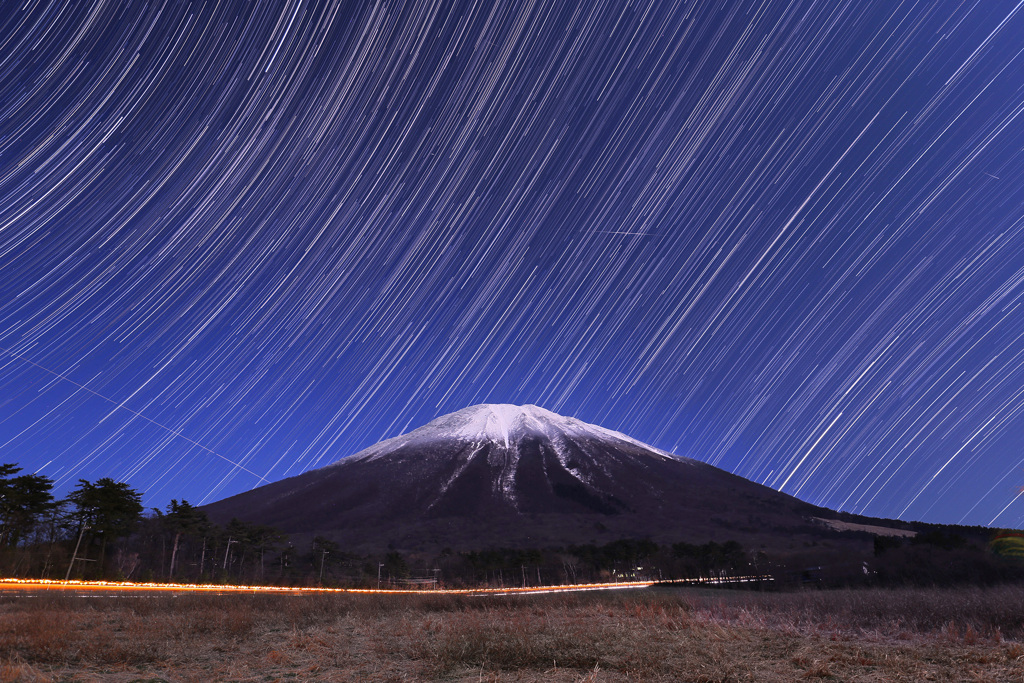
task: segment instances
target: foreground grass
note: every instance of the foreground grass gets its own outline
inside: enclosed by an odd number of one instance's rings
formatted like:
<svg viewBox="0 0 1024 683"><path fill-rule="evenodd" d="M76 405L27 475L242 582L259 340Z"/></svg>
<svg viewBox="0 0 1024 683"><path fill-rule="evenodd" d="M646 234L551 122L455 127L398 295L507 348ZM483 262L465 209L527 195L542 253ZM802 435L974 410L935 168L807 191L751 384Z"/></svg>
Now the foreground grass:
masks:
<svg viewBox="0 0 1024 683"><path fill-rule="evenodd" d="M0 598L0 681L98 680L111 681L437 680L546 681L916 681L1024 681L1024 588L1004 587L995 589L818 591L784 594L679 589L545 596L488 597L328 595L294 596L261 595L89 598L52 596Z"/></svg>

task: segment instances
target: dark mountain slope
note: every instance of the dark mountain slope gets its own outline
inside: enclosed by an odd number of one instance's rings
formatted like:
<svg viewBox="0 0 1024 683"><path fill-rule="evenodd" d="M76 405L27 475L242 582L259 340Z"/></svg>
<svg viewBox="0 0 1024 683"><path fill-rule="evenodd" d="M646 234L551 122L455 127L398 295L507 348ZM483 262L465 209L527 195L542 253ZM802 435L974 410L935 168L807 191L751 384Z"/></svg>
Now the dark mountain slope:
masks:
<svg viewBox="0 0 1024 683"><path fill-rule="evenodd" d="M790 547L826 533L814 517L834 518L836 514L700 462L662 452L616 432L551 413L535 406L479 405L444 416L408 434L387 440L328 466L214 503L205 508L213 520L223 523L233 517L276 527L298 539L324 535L341 543L347 550L366 551L389 547L404 550L470 549L499 546L540 547L646 537L661 543L737 540L750 547Z"/></svg>

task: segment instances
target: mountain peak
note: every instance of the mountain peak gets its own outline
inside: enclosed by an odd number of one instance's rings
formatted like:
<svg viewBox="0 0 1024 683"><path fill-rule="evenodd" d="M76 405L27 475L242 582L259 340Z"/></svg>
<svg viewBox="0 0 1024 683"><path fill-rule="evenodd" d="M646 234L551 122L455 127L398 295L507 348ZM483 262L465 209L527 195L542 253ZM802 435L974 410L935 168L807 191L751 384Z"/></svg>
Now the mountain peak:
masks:
<svg viewBox="0 0 1024 683"><path fill-rule="evenodd" d="M488 443L514 452L526 437L537 437L550 444L556 450L560 450L559 445L569 441L587 440L627 444L668 457L677 457L638 441L624 434L579 420L573 417L566 417L532 404L519 406L511 404L478 404L438 417L419 428L400 436L388 439L339 462L354 458L373 458L402 447L440 442L452 442L482 445Z"/></svg>
<svg viewBox="0 0 1024 683"><path fill-rule="evenodd" d="M545 426L550 427L566 423L566 418L532 404L521 406L509 404L477 404L438 418L424 426L438 431L445 437L465 441L502 443L506 448L510 448L513 442L526 433L545 433Z"/></svg>

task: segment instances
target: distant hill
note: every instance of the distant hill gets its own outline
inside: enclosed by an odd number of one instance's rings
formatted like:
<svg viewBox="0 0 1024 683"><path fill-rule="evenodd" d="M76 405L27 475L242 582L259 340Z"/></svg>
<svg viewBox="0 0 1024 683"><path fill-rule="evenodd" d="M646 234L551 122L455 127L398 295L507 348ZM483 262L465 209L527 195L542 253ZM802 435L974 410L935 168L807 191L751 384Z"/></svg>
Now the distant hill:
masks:
<svg viewBox="0 0 1024 683"><path fill-rule="evenodd" d="M620 433L550 412L536 406L476 405L436 419L422 427L315 470L210 504L204 508L212 520L223 523L233 518L273 526L299 540L319 535L333 539L349 551L372 552L383 550L434 552L446 547L457 551L493 547L547 547L606 542L620 538L645 538L664 543L736 540L747 547L792 550L824 540L851 538L842 525L827 525L822 520L838 520L840 515L701 462L663 452ZM896 526L885 521L857 518L876 527Z"/></svg>

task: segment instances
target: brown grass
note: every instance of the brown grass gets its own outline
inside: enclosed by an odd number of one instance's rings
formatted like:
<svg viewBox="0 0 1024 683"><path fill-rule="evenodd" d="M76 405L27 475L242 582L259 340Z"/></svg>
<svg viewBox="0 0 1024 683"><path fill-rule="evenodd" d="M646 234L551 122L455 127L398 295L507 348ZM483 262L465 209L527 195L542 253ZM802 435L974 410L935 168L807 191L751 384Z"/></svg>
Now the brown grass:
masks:
<svg viewBox="0 0 1024 683"><path fill-rule="evenodd" d="M248 595L92 598L64 596L0 597L0 681L138 681L413 680L494 681L995 681L1024 680L1024 588L1005 587L996 589L824 591L770 594L682 589L539 596L489 597L330 595L286 596Z"/></svg>

